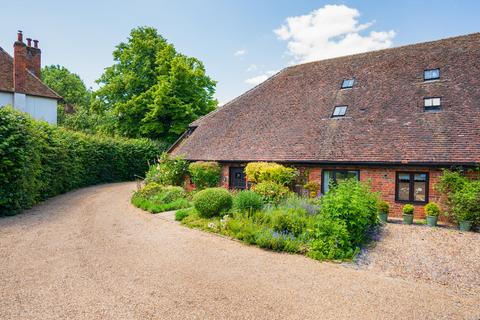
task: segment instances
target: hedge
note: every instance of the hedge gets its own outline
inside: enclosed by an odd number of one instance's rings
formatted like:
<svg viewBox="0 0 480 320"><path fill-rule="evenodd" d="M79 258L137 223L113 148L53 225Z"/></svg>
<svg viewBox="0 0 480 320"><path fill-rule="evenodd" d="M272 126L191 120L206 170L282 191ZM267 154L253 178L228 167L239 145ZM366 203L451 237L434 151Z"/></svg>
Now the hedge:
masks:
<svg viewBox="0 0 480 320"><path fill-rule="evenodd" d="M0 215L10 215L18 212L50 197L78 188L96 184L132 180L137 176L143 176L148 168L148 163L153 161L165 147L160 143L145 139L132 139L116 138L84 134L48 124L42 121L33 120L29 115L18 111L10 107L1 107L0 112Z"/></svg>

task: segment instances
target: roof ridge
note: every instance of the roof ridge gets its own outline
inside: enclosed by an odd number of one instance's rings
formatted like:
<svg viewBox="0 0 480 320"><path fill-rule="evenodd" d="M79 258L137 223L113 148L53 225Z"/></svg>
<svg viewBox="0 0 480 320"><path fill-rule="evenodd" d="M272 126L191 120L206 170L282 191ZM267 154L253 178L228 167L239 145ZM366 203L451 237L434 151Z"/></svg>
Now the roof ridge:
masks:
<svg viewBox="0 0 480 320"><path fill-rule="evenodd" d="M305 62L289 66L291 68L308 65L308 64L312 64L332 61L363 56L394 50L409 48L411 48L423 45L428 45L440 42L446 41L450 41L462 38L465 38L475 36L480 36L480 32L476 32L467 34L464 35L454 36L433 40L402 45L398 46L381 49L363 52L352 54L323 59Z"/></svg>

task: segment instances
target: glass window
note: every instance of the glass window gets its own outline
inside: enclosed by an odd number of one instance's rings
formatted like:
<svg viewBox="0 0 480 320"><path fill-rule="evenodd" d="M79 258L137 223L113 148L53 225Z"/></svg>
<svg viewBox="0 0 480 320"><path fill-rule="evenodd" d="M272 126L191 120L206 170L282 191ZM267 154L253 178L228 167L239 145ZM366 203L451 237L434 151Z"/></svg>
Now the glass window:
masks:
<svg viewBox="0 0 480 320"><path fill-rule="evenodd" d="M354 82L356 80L352 79L344 79L342 83L341 89L352 88L354 84Z"/></svg>
<svg viewBox="0 0 480 320"><path fill-rule="evenodd" d="M334 109L332 116L333 117L338 117L345 116L347 110L347 106L336 106Z"/></svg>
<svg viewBox="0 0 480 320"><path fill-rule="evenodd" d="M441 97L432 97L428 98L424 98L424 108L426 111L431 110L439 110L441 107Z"/></svg>
<svg viewBox="0 0 480 320"><path fill-rule="evenodd" d="M323 194L327 193L329 189L331 184L337 184L341 182L351 178L355 178L358 182L359 178L359 171L357 170L322 170L322 192Z"/></svg>
<svg viewBox="0 0 480 320"><path fill-rule="evenodd" d="M428 173L413 173L403 172L401 173L397 173L396 194L396 200L404 202L418 202L423 203L428 202Z"/></svg>
<svg viewBox="0 0 480 320"><path fill-rule="evenodd" d="M424 81L433 80L439 79L440 77L440 69L436 68L437 69L432 69L424 70Z"/></svg>

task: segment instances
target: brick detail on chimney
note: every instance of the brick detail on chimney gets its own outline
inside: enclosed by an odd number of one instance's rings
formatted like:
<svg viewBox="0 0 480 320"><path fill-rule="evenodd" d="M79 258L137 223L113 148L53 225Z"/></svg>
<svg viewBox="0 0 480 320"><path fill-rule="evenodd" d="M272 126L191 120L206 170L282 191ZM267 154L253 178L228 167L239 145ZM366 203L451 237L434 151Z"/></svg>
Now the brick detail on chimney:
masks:
<svg viewBox="0 0 480 320"><path fill-rule="evenodd" d="M14 44L14 67L13 69L14 91L17 92L25 93L25 89L27 73L27 47L23 41L23 37L20 31L18 34L18 40Z"/></svg>
<svg viewBox="0 0 480 320"><path fill-rule="evenodd" d="M31 71L36 77L40 78L41 74L41 50L38 48L32 47L28 47L27 45L27 69Z"/></svg>

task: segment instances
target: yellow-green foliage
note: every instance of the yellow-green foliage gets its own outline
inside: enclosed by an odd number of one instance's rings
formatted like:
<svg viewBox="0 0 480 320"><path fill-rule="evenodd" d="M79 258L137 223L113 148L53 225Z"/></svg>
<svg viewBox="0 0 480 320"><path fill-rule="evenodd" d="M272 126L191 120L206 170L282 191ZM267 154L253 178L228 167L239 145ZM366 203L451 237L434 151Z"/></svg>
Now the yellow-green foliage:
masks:
<svg viewBox="0 0 480 320"><path fill-rule="evenodd" d="M203 161L198 161L190 164L188 168L191 180L195 184L196 188L201 190L210 187L215 187L219 184L221 176L221 169L220 165L216 162L211 161L207 162Z"/></svg>
<svg viewBox="0 0 480 320"><path fill-rule="evenodd" d="M318 192L320 189L320 185L318 182L314 181L311 181L304 185L304 188L308 190L309 192L310 197L314 198L317 196Z"/></svg>
<svg viewBox="0 0 480 320"><path fill-rule="evenodd" d="M248 181L255 183L270 182L274 182L283 185L287 185L291 183L295 178L299 174L297 170L293 168L286 167L282 165L276 163L270 162L252 162L246 165L245 171Z"/></svg>

